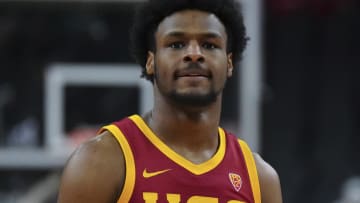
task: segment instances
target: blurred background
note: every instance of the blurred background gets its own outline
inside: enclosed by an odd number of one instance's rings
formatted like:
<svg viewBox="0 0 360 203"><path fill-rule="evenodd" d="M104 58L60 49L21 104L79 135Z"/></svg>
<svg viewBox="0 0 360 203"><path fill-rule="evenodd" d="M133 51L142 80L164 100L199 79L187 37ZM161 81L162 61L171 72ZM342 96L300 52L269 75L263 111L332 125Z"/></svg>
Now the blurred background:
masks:
<svg viewBox="0 0 360 203"><path fill-rule="evenodd" d="M251 21L257 23L261 31L259 38L251 36L250 44L261 40L259 62L261 59L260 77L259 130L258 151L279 173L282 184L284 203L351 203L360 202L360 112L360 38L360 6L358 0L264 0L259 3L261 14ZM134 63L128 51L129 29L134 8L141 1L79 1L0 1L0 203L20 202L49 203L56 202L59 176L71 149L83 140L94 135L99 126L139 112L141 90L136 86L65 85L62 96L64 100L63 108L64 120L61 127L64 131L66 141L54 151L47 143L46 126L46 75L54 64L59 64L63 67L76 64L80 67L93 66L101 68L110 64L117 66ZM239 116L241 100L240 74L234 76L228 83L224 95L223 116L222 125L240 134L238 123L245 117Z"/></svg>

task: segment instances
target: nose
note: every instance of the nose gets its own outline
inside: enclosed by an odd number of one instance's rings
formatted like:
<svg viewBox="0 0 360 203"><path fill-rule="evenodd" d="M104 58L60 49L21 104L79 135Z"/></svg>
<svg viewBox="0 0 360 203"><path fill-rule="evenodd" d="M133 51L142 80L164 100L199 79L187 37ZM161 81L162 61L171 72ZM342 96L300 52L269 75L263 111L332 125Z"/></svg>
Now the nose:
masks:
<svg viewBox="0 0 360 203"><path fill-rule="evenodd" d="M189 45L186 50L186 52L183 59L184 62L199 62L201 63L205 61L205 59L203 53L202 53L200 45L196 42L191 41Z"/></svg>

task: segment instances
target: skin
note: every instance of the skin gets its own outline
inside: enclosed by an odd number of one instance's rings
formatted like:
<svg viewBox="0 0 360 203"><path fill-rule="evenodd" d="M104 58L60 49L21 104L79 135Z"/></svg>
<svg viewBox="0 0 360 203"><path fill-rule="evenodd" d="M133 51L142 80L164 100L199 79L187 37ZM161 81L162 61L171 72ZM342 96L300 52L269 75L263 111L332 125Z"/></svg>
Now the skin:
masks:
<svg viewBox="0 0 360 203"><path fill-rule="evenodd" d="M202 163L210 159L215 153L219 144L217 128L220 120L222 93L227 78L231 77L233 72L232 55L226 51L227 36L224 26L216 16L205 12L194 10L184 10L173 14L164 19L159 25L155 34L156 46L156 52L149 51L146 66L147 73L155 76L154 89L154 107L151 112L143 116L144 120L159 138L173 150L190 161L197 164ZM103 132L102 134L85 143L75 151L64 170L59 195L58 202L78 203L116 202L122 190L125 176L125 163L123 153L113 136L108 132ZM282 199L279 179L276 171L257 154L253 154L257 166L263 203L281 203ZM198 98L205 98L209 95L215 95L213 99L209 100L202 105L191 105L191 102L180 102L174 99L173 95L192 101ZM191 64L197 64L196 68L191 68Z"/></svg>

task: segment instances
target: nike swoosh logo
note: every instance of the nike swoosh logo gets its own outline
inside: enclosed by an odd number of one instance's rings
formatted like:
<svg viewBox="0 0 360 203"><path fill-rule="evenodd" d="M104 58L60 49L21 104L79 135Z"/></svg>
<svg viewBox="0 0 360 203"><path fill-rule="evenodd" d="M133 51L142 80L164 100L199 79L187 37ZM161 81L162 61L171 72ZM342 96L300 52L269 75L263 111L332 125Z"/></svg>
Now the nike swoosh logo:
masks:
<svg viewBox="0 0 360 203"><path fill-rule="evenodd" d="M168 169L152 172L148 172L146 168L145 168L143 172L143 177L145 178L149 178L162 174L171 170L172 169Z"/></svg>

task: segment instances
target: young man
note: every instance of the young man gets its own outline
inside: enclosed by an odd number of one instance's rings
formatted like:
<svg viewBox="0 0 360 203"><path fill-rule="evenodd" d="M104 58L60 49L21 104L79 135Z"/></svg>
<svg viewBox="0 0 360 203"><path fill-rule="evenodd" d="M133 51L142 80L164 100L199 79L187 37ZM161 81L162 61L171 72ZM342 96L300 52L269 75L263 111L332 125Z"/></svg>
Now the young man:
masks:
<svg viewBox="0 0 360 203"><path fill-rule="evenodd" d="M72 156L64 170L59 196L59 203L83 203L128 202L165 203L278 203L282 202L279 179L275 170L257 155L253 155L245 143L219 127L222 96L222 91L228 78L232 76L234 66L240 59L246 43L245 31L240 10L234 0L172 0L167 2L163 0L151 0L146 2L137 14L132 32L133 45L132 50L136 59L143 68L143 76L153 82L154 96L154 108L144 116L134 115L102 128L98 136L82 145Z"/></svg>

